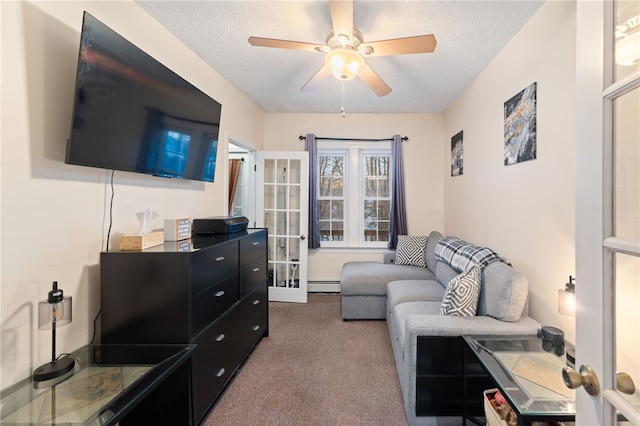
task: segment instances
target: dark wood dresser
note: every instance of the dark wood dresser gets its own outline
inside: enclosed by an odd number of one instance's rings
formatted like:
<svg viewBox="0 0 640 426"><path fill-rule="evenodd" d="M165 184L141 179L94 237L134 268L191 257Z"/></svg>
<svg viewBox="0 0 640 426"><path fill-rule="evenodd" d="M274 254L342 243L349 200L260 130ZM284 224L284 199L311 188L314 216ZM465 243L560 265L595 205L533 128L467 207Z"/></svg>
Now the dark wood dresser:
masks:
<svg viewBox="0 0 640 426"><path fill-rule="evenodd" d="M191 361L191 379L193 418L196 424L200 424L229 383L231 378L261 338L268 335L267 252L267 229L249 229L231 234L199 237L177 242L166 242L162 245L139 251L118 251L101 253L101 344L160 344L193 343L197 345Z"/></svg>

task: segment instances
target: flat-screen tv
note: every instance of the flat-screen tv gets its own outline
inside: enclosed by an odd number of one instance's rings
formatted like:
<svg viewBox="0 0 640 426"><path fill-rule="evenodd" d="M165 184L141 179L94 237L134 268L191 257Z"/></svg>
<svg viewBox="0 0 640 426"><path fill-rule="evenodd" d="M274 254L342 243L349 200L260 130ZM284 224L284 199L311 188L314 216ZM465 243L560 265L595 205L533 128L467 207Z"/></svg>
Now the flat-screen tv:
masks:
<svg viewBox="0 0 640 426"><path fill-rule="evenodd" d="M215 173L221 108L220 104L88 13L84 12L78 61L71 130L68 142L65 163L70 164L149 174L159 176L213 182Z"/></svg>

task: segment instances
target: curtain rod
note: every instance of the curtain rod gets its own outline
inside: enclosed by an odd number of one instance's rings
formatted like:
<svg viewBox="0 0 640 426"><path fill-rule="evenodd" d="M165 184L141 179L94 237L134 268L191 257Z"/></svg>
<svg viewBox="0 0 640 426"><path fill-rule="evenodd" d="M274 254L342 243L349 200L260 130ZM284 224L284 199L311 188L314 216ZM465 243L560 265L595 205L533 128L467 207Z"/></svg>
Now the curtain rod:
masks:
<svg viewBox="0 0 640 426"><path fill-rule="evenodd" d="M393 138L376 139L366 138L336 138L320 137L316 137L316 140L320 140L343 141L370 141L374 142L389 141L393 141ZM306 137L300 134L299 139L301 141L306 139ZM402 141L408 141L409 137L405 136L403 138L402 136Z"/></svg>

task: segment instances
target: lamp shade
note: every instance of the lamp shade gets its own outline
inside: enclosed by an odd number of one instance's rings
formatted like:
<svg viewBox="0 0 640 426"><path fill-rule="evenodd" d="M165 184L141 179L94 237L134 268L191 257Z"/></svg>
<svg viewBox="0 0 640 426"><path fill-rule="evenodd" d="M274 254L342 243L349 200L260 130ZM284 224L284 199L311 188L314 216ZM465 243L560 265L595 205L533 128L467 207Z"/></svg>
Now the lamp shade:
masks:
<svg viewBox="0 0 640 426"><path fill-rule="evenodd" d="M335 77L340 80L350 80L357 76L360 71L364 66L364 60L361 55L351 49L345 48L336 48L328 53L325 59L326 63Z"/></svg>
<svg viewBox="0 0 640 426"><path fill-rule="evenodd" d="M575 277L569 276L569 282L565 284L565 288L562 290L558 290L558 312L563 315L573 317L575 316L576 306L575 281Z"/></svg>
<svg viewBox="0 0 640 426"><path fill-rule="evenodd" d="M38 328L41 330L47 330L53 328L55 323L56 328L69 324L72 320L72 299L69 295L60 300L52 303L47 299L39 302L39 317L38 315L39 323Z"/></svg>

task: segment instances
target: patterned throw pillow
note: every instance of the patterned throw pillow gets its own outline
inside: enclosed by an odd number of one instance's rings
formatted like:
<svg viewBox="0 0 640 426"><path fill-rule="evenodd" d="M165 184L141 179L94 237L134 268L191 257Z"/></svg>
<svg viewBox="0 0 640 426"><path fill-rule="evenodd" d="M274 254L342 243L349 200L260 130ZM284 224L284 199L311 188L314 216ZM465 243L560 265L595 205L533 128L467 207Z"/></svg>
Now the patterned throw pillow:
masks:
<svg viewBox="0 0 640 426"><path fill-rule="evenodd" d="M480 288L481 270L479 266L475 265L452 279L449 283L445 292L440 310L440 315L465 316L475 316L477 308L480 292Z"/></svg>
<svg viewBox="0 0 640 426"><path fill-rule="evenodd" d="M422 267L426 267L425 253L427 244L427 236L415 236L399 235L398 238L396 260L396 264L401 265L409 265Z"/></svg>

